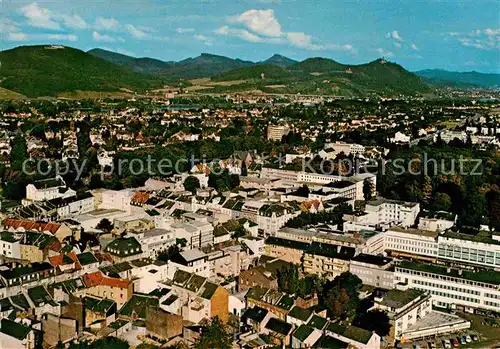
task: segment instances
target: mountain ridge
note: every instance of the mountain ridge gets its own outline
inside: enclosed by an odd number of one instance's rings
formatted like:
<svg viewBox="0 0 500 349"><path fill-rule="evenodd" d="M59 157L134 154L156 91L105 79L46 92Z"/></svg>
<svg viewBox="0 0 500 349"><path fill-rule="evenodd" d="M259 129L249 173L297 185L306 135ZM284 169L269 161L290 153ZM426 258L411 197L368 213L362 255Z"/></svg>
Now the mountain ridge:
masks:
<svg viewBox="0 0 500 349"><path fill-rule="evenodd" d="M500 74L490 73L484 73L475 71L463 72L458 72L441 69L423 69L425 70L414 71L415 74L438 86L465 87L480 87L487 88L500 87Z"/></svg>

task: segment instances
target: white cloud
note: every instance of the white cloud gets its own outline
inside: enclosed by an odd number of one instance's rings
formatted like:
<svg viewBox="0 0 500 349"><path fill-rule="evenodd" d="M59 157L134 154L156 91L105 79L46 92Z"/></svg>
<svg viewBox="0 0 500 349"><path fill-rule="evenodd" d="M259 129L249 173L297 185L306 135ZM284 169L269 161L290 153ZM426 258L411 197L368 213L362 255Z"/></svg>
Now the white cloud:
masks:
<svg viewBox="0 0 500 349"><path fill-rule="evenodd" d="M69 41L74 42L78 40L77 36L72 34L50 34L46 35L47 39L54 40L65 41Z"/></svg>
<svg viewBox="0 0 500 349"><path fill-rule="evenodd" d="M37 27L48 29L59 30L60 26L53 18L53 14L50 10L43 8L39 7L35 1L34 3L20 8L20 12L27 18L28 24L32 26Z"/></svg>
<svg viewBox="0 0 500 349"><path fill-rule="evenodd" d="M484 34L488 36L496 36L500 35L500 29L495 29L487 28L484 30Z"/></svg>
<svg viewBox="0 0 500 349"><path fill-rule="evenodd" d="M74 29L84 29L88 28L88 25L86 21L81 17L75 14L73 15L59 15L59 16L66 27Z"/></svg>
<svg viewBox="0 0 500 349"><path fill-rule="evenodd" d="M216 34L220 35L231 36L235 36L240 38L246 41L253 42L262 42L265 40L264 39L248 31L249 30L241 29L231 28L227 26L222 26L215 31Z"/></svg>
<svg viewBox="0 0 500 349"><path fill-rule="evenodd" d="M195 39L202 42L206 45L208 46L212 46L213 42L213 39L205 36L203 35L198 34L193 36L194 38Z"/></svg>
<svg viewBox="0 0 500 349"><path fill-rule="evenodd" d="M282 35L281 26L280 24L274 15L274 10L270 9L264 10L251 9L239 15L234 16L230 18L230 23L241 23L245 25L248 29L257 34L269 37L279 37Z"/></svg>
<svg viewBox="0 0 500 349"><path fill-rule="evenodd" d="M85 29L89 27L87 23L83 18L76 14L69 15L52 11L46 8L41 7L35 2L34 2L19 9L20 13L27 19L27 24L34 27L55 30L60 30L62 26L73 29Z"/></svg>
<svg viewBox="0 0 500 349"><path fill-rule="evenodd" d="M310 50L320 50L322 46L315 44L312 43L312 36L306 34L302 32L287 32L286 35L289 42L294 46Z"/></svg>
<svg viewBox="0 0 500 349"><path fill-rule="evenodd" d="M188 33L193 32L194 32L194 28L182 28L180 27L176 29L176 32L180 34Z"/></svg>
<svg viewBox="0 0 500 349"><path fill-rule="evenodd" d="M466 47L470 47L482 50L500 50L500 29L484 28L486 29L477 29L467 32L454 32L446 33L449 35L444 39L452 38L458 41L461 45Z"/></svg>
<svg viewBox="0 0 500 349"><path fill-rule="evenodd" d="M110 18L98 17L95 22L95 28L99 30L109 30L113 31L118 30L118 29L120 25L119 21L113 18Z"/></svg>
<svg viewBox="0 0 500 349"><path fill-rule="evenodd" d="M24 33L20 32L9 32L7 36L7 39L10 41L24 41L28 40L28 36Z"/></svg>
<svg viewBox="0 0 500 349"><path fill-rule="evenodd" d="M6 17L0 19L0 33L11 33L18 32L20 31L18 23L15 22Z"/></svg>
<svg viewBox="0 0 500 349"><path fill-rule="evenodd" d="M394 56L393 52L384 50L383 48L377 48L376 50L381 56L389 58Z"/></svg>
<svg viewBox="0 0 500 349"><path fill-rule="evenodd" d="M92 34L93 39L94 41L103 42L114 42L117 40L105 34L100 34L99 32L95 31Z"/></svg>
<svg viewBox="0 0 500 349"><path fill-rule="evenodd" d="M386 38L391 38L398 41L404 41L397 30L393 30L392 32L388 32L386 35Z"/></svg>
<svg viewBox="0 0 500 349"><path fill-rule="evenodd" d="M400 48L402 47L402 44L399 42L394 41L393 43L395 47Z"/></svg>
<svg viewBox="0 0 500 349"><path fill-rule="evenodd" d="M129 32L131 36L137 39L144 39L148 37L150 35L143 30L142 30L130 24L126 24L128 25L125 25L125 29Z"/></svg>
<svg viewBox="0 0 500 349"><path fill-rule="evenodd" d="M416 51L419 50L415 43L412 43L411 48L411 49Z"/></svg>

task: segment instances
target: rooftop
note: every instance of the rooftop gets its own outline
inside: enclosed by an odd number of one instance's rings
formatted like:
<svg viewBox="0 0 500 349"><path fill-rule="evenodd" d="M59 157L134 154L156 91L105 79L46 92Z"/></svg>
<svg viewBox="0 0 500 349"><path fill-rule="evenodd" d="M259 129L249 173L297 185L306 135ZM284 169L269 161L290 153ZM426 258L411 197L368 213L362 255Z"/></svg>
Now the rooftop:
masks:
<svg viewBox="0 0 500 349"><path fill-rule="evenodd" d="M380 304L396 309L401 308L405 306L425 294L425 292L417 289L399 290L394 289L389 291L383 296L383 300Z"/></svg>
<svg viewBox="0 0 500 349"><path fill-rule="evenodd" d="M335 333L347 338L366 345L372 336L371 332L361 328L355 326L349 325L343 325L335 323L330 323L327 327L328 331Z"/></svg>
<svg viewBox="0 0 500 349"><path fill-rule="evenodd" d="M420 263L405 261L401 261L396 267L407 269L434 274L442 275L456 278L465 279L473 281L496 285L500 285L500 273L492 270L485 270L471 271L458 269L448 268L434 264L424 263Z"/></svg>

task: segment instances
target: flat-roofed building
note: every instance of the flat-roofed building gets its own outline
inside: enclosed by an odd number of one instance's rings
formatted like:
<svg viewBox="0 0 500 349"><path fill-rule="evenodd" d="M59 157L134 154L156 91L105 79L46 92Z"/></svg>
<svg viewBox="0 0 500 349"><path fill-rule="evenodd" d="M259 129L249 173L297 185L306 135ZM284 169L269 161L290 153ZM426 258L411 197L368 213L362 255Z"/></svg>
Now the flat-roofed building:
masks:
<svg viewBox="0 0 500 349"><path fill-rule="evenodd" d="M349 271L360 278L364 284L391 290L394 286L394 262L392 258L385 257L365 254L359 254L350 261Z"/></svg>
<svg viewBox="0 0 500 349"><path fill-rule="evenodd" d="M478 308L496 311L500 311L500 274L493 270L477 270L475 271L451 268L429 263L422 263L403 261L395 266L395 282L407 284L407 286L429 292L433 296L434 302L437 306L452 309L462 309L466 311L471 312Z"/></svg>

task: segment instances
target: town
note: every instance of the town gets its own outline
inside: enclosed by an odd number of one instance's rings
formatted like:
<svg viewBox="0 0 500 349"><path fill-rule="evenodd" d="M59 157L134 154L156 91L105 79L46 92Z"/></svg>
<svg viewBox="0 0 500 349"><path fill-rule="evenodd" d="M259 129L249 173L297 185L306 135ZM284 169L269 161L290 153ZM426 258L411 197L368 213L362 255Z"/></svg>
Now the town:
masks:
<svg viewBox="0 0 500 349"><path fill-rule="evenodd" d="M2 185L0 249L0 342L2 348L236 348L417 348L486 347L500 343L500 104L494 99L477 99L476 91L470 97L333 99L326 97L277 96L242 93L215 96L172 93L151 98L1 102L1 175Z"/></svg>

